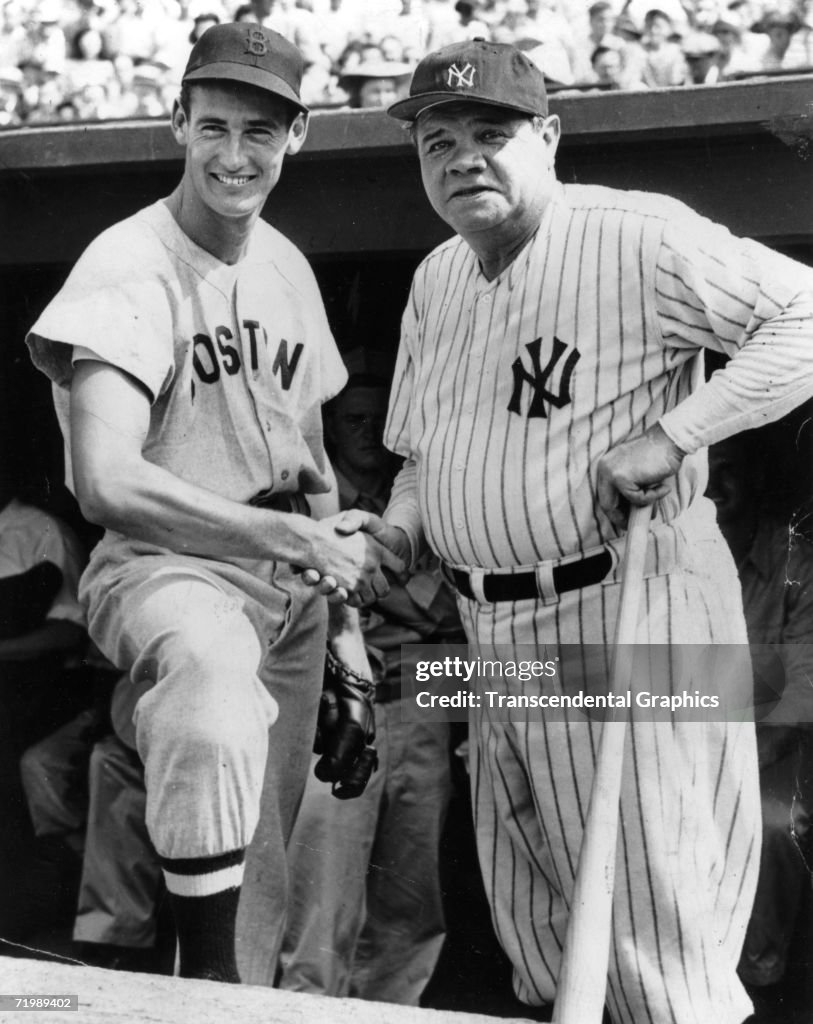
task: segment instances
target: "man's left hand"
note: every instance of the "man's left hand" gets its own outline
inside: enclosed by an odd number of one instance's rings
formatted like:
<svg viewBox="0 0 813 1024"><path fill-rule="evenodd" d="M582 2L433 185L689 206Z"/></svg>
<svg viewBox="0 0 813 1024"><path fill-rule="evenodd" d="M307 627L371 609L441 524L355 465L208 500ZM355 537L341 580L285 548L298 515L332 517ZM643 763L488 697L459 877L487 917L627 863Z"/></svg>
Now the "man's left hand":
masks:
<svg viewBox="0 0 813 1024"><path fill-rule="evenodd" d="M602 456L598 464L597 495L600 506L615 526L623 528L627 525L629 505L645 506L653 504L670 492L671 486L665 481L678 471L685 454L668 436L660 425L656 424L639 437L620 443Z"/></svg>

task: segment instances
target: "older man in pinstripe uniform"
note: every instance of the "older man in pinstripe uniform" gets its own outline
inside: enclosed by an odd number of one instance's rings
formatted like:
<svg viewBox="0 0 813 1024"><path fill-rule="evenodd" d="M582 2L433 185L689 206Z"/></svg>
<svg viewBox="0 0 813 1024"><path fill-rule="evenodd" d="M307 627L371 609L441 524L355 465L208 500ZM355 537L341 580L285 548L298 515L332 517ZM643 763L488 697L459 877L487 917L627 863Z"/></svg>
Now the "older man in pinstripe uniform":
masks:
<svg viewBox="0 0 813 1024"><path fill-rule="evenodd" d="M735 568L703 495L706 477L705 445L778 416L813 394L813 274L753 242L740 240L670 198L561 184L553 171L560 123L548 114L542 75L514 48L475 40L429 54L416 69L408 97L389 112L411 124L428 199L457 235L429 254L416 272L405 314L385 441L406 459L384 519L355 513L344 528L364 528L406 557L414 558L426 540L444 561L458 591L461 615L473 652L484 656L525 644L606 644L612 636L618 601L617 567L629 503L654 505L638 642L654 645L744 643L746 638ZM750 723L635 720L628 733L607 1007L616 1024L740 1024L752 1010L735 970L757 879L760 820L753 727ZM502 720L484 702L472 711L472 777L479 851L497 933L514 964L516 993L528 1004L543 1006L553 1001L600 726L590 721ZM703 349L732 356L728 368L704 384ZM689 685L708 692L712 684L703 676ZM589 686L588 674L567 684Z"/></svg>

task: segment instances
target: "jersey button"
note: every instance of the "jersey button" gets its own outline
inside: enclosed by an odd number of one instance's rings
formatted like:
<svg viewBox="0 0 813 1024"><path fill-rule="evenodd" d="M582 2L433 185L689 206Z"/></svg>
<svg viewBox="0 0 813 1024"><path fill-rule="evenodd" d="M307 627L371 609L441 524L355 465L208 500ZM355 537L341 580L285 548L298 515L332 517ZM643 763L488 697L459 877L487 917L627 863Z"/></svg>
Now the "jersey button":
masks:
<svg viewBox="0 0 813 1024"><path fill-rule="evenodd" d="M288 479L289 475L290 475L288 470L283 470L280 475L282 481L283 480L284 481Z"/></svg>

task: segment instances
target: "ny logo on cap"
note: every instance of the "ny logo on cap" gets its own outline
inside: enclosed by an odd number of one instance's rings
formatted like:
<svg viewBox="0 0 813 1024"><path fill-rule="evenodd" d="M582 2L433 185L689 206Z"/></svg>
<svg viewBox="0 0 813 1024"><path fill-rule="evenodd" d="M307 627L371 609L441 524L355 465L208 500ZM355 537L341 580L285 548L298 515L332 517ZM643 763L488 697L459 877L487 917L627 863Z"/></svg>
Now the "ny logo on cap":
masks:
<svg viewBox="0 0 813 1024"><path fill-rule="evenodd" d="M461 71L455 63L448 68L447 83L449 87L461 88L473 86L476 69L468 62Z"/></svg>
<svg viewBox="0 0 813 1024"><path fill-rule="evenodd" d="M246 52L256 56L265 56L268 52L268 43L264 34L260 28L249 28L246 40Z"/></svg>

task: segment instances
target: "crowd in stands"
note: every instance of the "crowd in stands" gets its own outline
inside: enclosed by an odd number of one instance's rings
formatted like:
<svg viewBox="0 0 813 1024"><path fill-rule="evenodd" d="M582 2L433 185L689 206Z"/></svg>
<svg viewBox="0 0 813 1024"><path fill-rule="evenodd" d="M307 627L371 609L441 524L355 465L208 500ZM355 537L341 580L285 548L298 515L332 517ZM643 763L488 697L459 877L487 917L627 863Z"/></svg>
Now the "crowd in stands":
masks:
<svg viewBox="0 0 813 1024"><path fill-rule="evenodd" d="M259 22L280 32L299 46L308 64L301 93L311 107L383 107L394 101L407 87L411 69L425 52L467 38L482 37L516 44L544 69L553 89L641 89L712 83L755 74L792 72L813 66L813 0L528 0L134 0L4 0L0 28L0 127L117 118L165 117L170 111L192 42L212 24L225 21Z"/></svg>

